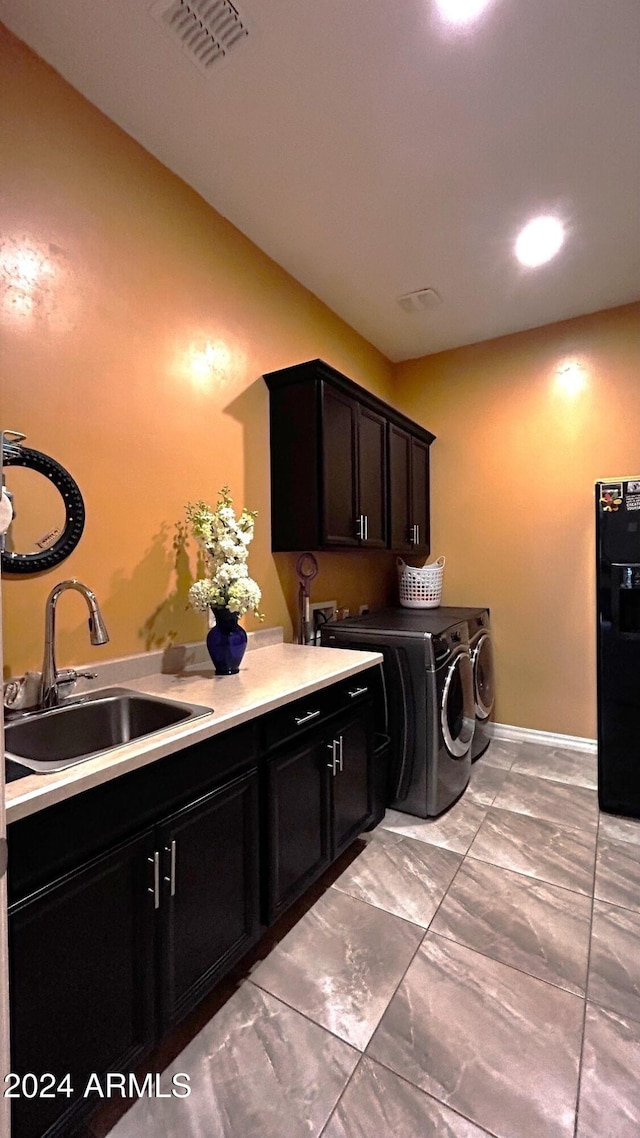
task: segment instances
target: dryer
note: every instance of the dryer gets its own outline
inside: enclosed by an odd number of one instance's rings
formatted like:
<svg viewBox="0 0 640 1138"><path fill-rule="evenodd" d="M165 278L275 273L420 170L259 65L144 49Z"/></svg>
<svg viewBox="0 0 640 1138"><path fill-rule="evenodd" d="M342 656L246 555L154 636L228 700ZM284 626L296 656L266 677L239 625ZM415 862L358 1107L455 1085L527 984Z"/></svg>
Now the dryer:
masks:
<svg viewBox="0 0 640 1138"><path fill-rule="evenodd" d="M471 764L471 747L475 729L475 707L472 663L466 621L453 621L445 610L420 610L394 608L325 625L321 631L321 643L327 647L377 650L383 655L383 689L375 703L378 719L376 730L391 737L387 801L389 805L407 813L422 817L436 816L449 807L463 792L469 780Z"/></svg>
<svg viewBox="0 0 640 1138"><path fill-rule="evenodd" d="M474 763L487 749L491 740L490 729L490 722L495 700L495 691L493 650L489 610L480 610L468 619L469 639L473 670L476 725L470 758Z"/></svg>
<svg viewBox="0 0 640 1138"><path fill-rule="evenodd" d="M471 751L471 761L475 762L487 749L491 740L490 723L495 701L495 678L492 636L490 622L490 614L487 608L477 609L466 607L445 606L438 610L449 620L459 622L466 621L472 662L476 726Z"/></svg>

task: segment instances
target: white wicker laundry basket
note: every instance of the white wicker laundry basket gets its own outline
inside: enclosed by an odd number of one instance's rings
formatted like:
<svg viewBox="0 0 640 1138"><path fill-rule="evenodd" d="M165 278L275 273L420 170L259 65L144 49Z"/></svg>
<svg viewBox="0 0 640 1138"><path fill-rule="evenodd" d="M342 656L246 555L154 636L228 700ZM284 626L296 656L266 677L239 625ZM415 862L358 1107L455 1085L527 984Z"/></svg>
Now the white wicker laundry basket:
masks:
<svg viewBox="0 0 640 1138"><path fill-rule="evenodd" d="M401 558L397 557L397 564L399 575L399 588L400 604L405 607L418 609L439 607L441 600L443 576L445 560L443 555L434 562L418 568L407 565Z"/></svg>

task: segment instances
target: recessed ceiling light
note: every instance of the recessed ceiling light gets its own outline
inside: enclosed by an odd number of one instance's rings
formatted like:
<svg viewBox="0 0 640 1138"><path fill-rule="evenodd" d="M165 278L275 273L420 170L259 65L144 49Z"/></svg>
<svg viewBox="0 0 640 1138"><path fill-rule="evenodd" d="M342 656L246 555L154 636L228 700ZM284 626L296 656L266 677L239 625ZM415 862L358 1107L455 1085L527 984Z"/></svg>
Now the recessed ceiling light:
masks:
<svg viewBox="0 0 640 1138"><path fill-rule="evenodd" d="M477 18L492 0L437 0L437 6L442 16L448 23L461 25L471 22Z"/></svg>
<svg viewBox="0 0 640 1138"><path fill-rule="evenodd" d="M564 243L565 233L564 227L558 218L551 216L540 216L533 219L524 226L517 238L515 245L515 255L523 265L530 267L536 267L547 262L557 254Z"/></svg>

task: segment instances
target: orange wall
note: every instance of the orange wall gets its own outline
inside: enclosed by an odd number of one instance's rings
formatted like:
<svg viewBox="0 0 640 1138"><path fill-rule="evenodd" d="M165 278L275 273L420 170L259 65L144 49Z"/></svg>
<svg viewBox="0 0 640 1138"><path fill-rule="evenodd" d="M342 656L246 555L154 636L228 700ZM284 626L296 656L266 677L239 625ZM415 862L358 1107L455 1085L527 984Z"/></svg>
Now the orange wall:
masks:
<svg viewBox="0 0 640 1138"><path fill-rule="evenodd" d="M490 605L496 636L499 721L578 735L595 735L593 536L592 485L595 477L640 472L640 307L633 306L393 366L0 26L0 137L3 141L0 211L0 421L27 434L29 444L56 457L76 477L85 497L88 524L78 549L59 568L34 578L3 577L6 673L41 666L44 600L53 583L74 574L97 591L112 636L108 649L90 649L82 600L71 593L59 605L59 662L64 665L200 638L205 618L186 609L186 593L195 569L195 549L176 554L172 540L187 501L200 496L214 502L219 487L228 481L237 504L260 510L249 568L262 587L266 625L284 624L290 637L296 597L295 555L270 555L268 405L262 373L318 355L421 421L439 437L432 451L433 553L446 553L444 603ZM322 555L312 599L336 599L341 606L377 605L394 594L393 556L371 553ZM568 356L582 360L587 386L573 397L557 389L555 371Z"/></svg>
<svg viewBox="0 0 640 1138"><path fill-rule="evenodd" d="M319 356L384 397L392 393L389 362L0 26L0 136L3 140L0 239L1 422L28 435L26 444L52 455L71 472L83 491L87 516L85 533L75 552L59 567L35 578L3 577L6 674L41 666L44 601L53 584L74 575L96 590L112 637L107 650L89 647L82 599L70 593L59 604L59 663L71 664L202 637L206 618L186 609L186 594L195 566L195 551L176 557L172 540L187 501L201 497L214 503L220 486L229 483L235 503L260 511L248 566L262 588L265 625L289 625L295 610L295 555L270 555L268 401L262 373ZM383 602L393 573L393 557L386 555L322 556L312 599L336 599L341 606Z"/></svg>
<svg viewBox="0 0 640 1138"><path fill-rule="evenodd" d="M640 305L636 304L398 365L395 372L397 403L439 437L432 450L432 551L446 556L443 603L490 606L495 634L499 722L588 737L595 737L594 482L597 478L640 473ZM585 387L572 395L559 385L557 370L570 359L579 362Z"/></svg>

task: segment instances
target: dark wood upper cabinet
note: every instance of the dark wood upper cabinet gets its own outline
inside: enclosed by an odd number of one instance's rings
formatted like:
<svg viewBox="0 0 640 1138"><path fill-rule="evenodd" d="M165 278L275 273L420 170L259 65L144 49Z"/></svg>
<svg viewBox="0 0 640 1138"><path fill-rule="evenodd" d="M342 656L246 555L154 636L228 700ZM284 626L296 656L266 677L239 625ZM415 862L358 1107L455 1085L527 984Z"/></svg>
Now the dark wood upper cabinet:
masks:
<svg viewBox="0 0 640 1138"><path fill-rule="evenodd" d="M358 470L358 410L355 402L324 383L321 390L322 427L320 443L320 452L322 472L321 497L319 516L321 520L321 544L327 546L358 546L359 535L356 523L358 504L357 486Z"/></svg>
<svg viewBox="0 0 640 1138"><path fill-rule="evenodd" d="M322 361L315 360L265 375L270 397L272 551L372 548L420 552L428 548L428 454L433 435ZM405 432L408 440L407 473L399 490L391 465L390 428ZM409 544L406 537L410 525L416 540Z"/></svg>
<svg viewBox="0 0 640 1138"><path fill-rule="evenodd" d="M430 549L429 468L429 444L421 437L390 422L389 427L389 477L390 493L389 499L391 546L395 552L428 554Z"/></svg>

